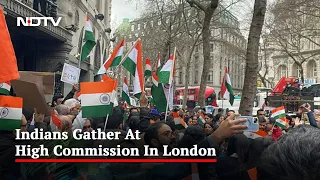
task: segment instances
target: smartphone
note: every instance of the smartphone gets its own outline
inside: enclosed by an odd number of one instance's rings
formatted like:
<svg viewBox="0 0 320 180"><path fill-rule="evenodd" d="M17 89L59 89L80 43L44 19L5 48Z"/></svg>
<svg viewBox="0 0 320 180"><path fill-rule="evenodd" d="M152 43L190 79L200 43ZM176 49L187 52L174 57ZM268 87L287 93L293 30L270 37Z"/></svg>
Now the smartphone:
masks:
<svg viewBox="0 0 320 180"><path fill-rule="evenodd" d="M243 125L247 125L249 127L243 131L247 132L257 132L259 129L259 124L257 123L258 121L256 117L248 116L237 116L236 119L247 119L247 121L243 123Z"/></svg>

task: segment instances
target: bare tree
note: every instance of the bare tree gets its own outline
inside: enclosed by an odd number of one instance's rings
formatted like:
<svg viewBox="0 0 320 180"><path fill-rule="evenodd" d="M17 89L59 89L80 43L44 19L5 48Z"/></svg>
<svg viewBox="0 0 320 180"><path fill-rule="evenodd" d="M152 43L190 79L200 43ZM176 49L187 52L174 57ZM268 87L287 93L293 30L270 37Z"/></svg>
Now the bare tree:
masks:
<svg viewBox="0 0 320 180"><path fill-rule="evenodd" d="M242 115L252 115L252 113L257 85L257 78L259 62L258 58L259 46L260 38L264 22L267 2L267 0L255 0L253 16L250 28L247 47L246 62L246 66L244 82L244 86L242 92L242 98L240 103L239 112Z"/></svg>
<svg viewBox="0 0 320 180"><path fill-rule="evenodd" d="M292 2L292 1L285 0L280 3L276 3L272 8L273 15L274 20L272 24L268 24L271 31L270 35L275 43L276 49L279 53L279 55L285 55L289 57L299 69L299 72L293 73L296 75L301 77L301 81L304 82L304 71L303 64L316 56L320 54L318 51L311 51L320 47L319 41L318 41L320 30L318 26L318 23L320 19L319 12L320 2L315 0L297 1Z"/></svg>

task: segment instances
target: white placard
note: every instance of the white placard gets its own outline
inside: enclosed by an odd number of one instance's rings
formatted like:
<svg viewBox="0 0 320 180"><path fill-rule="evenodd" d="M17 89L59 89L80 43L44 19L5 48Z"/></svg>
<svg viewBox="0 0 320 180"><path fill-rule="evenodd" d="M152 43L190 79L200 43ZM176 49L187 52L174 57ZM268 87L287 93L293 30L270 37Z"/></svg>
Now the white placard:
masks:
<svg viewBox="0 0 320 180"><path fill-rule="evenodd" d="M320 97L314 97L314 105L315 105L319 106L320 104Z"/></svg>
<svg viewBox="0 0 320 180"><path fill-rule="evenodd" d="M63 69L61 77L61 81L72 85L79 83L80 69L71 65L65 63Z"/></svg>

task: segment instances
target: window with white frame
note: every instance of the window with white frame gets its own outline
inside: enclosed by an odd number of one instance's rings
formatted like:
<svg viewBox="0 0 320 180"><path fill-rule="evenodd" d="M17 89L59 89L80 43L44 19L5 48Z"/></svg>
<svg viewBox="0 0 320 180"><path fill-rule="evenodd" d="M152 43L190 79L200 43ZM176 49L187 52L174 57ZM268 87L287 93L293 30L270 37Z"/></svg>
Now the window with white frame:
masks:
<svg viewBox="0 0 320 180"><path fill-rule="evenodd" d="M131 31L134 31L134 24L132 24L131 27Z"/></svg>
<svg viewBox="0 0 320 180"><path fill-rule="evenodd" d="M138 25L138 30L140 30L140 22Z"/></svg>

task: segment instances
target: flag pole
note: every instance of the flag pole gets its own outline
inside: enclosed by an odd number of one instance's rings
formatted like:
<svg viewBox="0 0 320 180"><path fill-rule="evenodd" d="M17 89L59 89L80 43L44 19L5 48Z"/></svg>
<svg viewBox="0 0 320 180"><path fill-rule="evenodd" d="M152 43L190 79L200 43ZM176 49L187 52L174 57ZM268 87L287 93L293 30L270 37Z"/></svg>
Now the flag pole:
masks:
<svg viewBox="0 0 320 180"><path fill-rule="evenodd" d="M84 29L81 40L81 47L79 59L78 63L78 67L80 70L81 72L81 66L80 68L81 64L81 60L83 47L83 42L85 33L85 29L86 23L83 28L84 28ZM86 19L87 17L87 11L86 13Z"/></svg>
<svg viewBox="0 0 320 180"><path fill-rule="evenodd" d="M169 86L170 84L169 89L167 100L167 104L165 118L165 123L167 119L167 118L168 114L167 116L169 105L169 99L170 101L169 97L171 92L170 93L171 89L171 86L173 86L173 81L174 83L173 78L173 74L175 66L175 57L176 59L175 55L176 51L176 46L174 49L174 61L170 77L171 79L172 77L172 79L171 82L169 78ZM169 56L170 58L170 55Z"/></svg>
<svg viewBox="0 0 320 180"><path fill-rule="evenodd" d="M106 119L104 127L104 133L106 131L106 127L109 115L109 113L106 118Z"/></svg>

